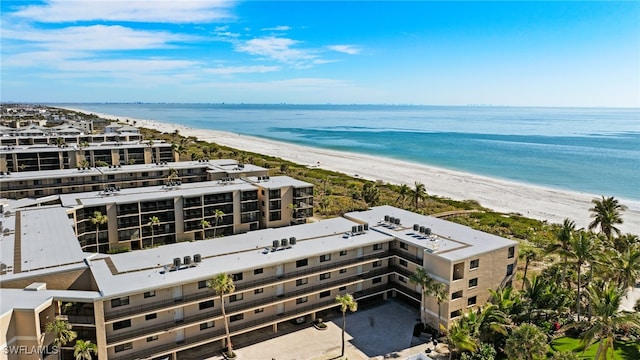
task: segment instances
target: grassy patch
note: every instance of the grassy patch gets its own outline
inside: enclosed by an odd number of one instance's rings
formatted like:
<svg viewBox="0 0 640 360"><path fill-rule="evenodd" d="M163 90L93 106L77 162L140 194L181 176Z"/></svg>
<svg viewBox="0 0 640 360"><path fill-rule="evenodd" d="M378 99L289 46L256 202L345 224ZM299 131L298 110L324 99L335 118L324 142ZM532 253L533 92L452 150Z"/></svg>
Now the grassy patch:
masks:
<svg viewBox="0 0 640 360"><path fill-rule="evenodd" d="M578 353L580 359L594 359L598 347L598 343L596 343L591 346L583 353L583 347L579 339L567 337L562 337L554 340L552 343L552 348L556 351L572 351ZM640 345L632 341L616 341L614 345L614 349L613 358L610 351L607 358L612 358L616 360L629 360L640 359Z"/></svg>

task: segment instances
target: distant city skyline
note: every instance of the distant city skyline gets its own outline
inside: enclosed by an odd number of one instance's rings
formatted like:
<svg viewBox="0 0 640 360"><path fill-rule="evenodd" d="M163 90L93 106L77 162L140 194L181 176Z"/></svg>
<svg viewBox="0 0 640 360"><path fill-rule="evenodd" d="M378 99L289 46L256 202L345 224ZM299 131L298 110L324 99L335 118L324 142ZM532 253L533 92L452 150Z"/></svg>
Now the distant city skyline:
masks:
<svg viewBox="0 0 640 360"><path fill-rule="evenodd" d="M420 1L395 2L373 1L334 2L326 1L146 1L77 1L71 0L27 1L1 1L1 102L114 102L348 104L478 105L517 106L640 107L640 3L636 1L588 2L442 2Z"/></svg>

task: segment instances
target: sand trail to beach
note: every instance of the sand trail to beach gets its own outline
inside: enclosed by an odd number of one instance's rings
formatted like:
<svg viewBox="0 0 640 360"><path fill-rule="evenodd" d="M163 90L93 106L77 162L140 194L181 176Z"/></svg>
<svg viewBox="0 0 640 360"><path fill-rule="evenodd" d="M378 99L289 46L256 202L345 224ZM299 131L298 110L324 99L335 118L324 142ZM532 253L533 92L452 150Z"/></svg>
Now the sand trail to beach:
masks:
<svg viewBox="0 0 640 360"><path fill-rule="evenodd" d="M315 148L221 131L190 128L183 125L164 123L153 120L138 119L94 113L103 118L123 121L136 122L136 126L171 133L177 129L182 136L193 136L199 139L242 150L277 157L303 165L314 167L319 163L322 168L369 180L376 180L396 184L407 184L412 187L416 180L425 184L428 193L457 200L476 200L483 206L501 212L512 213L560 224L566 217L576 222L577 227L586 227L591 220L589 210L592 206L591 200L601 195L588 194L554 189L509 181L388 158L382 158L369 155ZM629 209L623 213L624 224L617 226L624 233L640 234L640 202L619 199ZM73 111L88 112L80 109L66 108Z"/></svg>

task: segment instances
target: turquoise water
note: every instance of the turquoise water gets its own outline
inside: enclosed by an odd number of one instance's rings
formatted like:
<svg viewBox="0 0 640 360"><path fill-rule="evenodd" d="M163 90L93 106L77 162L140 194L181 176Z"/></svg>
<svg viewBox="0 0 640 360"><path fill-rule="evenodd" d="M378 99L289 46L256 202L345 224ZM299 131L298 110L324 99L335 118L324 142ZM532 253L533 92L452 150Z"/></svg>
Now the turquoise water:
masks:
<svg viewBox="0 0 640 360"><path fill-rule="evenodd" d="M197 128L221 130L300 144L308 146L375 155L404 160L487 176L555 188L640 201L640 109L556 108L470 107L346 105L270 105L180 104L59 104L95 112L134 118L150 119Z"/></svg>

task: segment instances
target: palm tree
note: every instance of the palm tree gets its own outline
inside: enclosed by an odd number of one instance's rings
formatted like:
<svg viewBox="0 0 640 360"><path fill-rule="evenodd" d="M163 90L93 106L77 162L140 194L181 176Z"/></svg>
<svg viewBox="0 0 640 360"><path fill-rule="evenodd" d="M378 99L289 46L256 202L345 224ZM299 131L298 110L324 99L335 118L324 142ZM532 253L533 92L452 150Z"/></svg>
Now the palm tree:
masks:
<svg viewBox="0 0 640 360"><path fill-rule="evenodd" d="M214 213L215 225L214 229L213 238L217 237L216 236L216 233L219 222L225 215L226 214L222 211L218 209L216 209Z"/></svg>
<svg viewBox="0 0 640 360"><path fill-rule="evenodd" d="M62 357L62 352L61 347L65 345L77 337L77 333L72 330L72 326L67 321L59 319L55 319L45 325L45 332L53 334L54 338L53 343L58 349L58 358L61 359Z"/></svg>
<svg viewBox="0 0 640 360"><path fill-rule="evenodd" d="M76 360L92 360L92 353L97 354L98 349L96 344L92 343L89 340L85 341L81 340L77 340L74 347L74 356Z"/></svg>
<svg viewBox="0 0 640 360"><path fill-rule="evenodd" d="M427 272L425 269L420 267L416 269L415 273L412 273L409 278L409 281L417 285L421 286L424 297L431 297L433 284L435 281Z"/></svg>
<svg viewBox="0 0 640 360"><path fill-rule="evenodd" d="M203 230L202 231L202 238L204 239L206 238L205 233L206 229L210 227L210 223L206 220L202 219L204 220L201 220L200 224Z"/></svg>
<svg viewBox="0 0 640 360"><path fill-rule="evenodd" d="M157 216L153 216L149 218L149 222L146 224L150 227L152 235L151 238L151 247L155 246L154 245L154 239L155 233L154 231L155 225L159 224L160 222L159 218Z"/></svg>
<svg viewBox="0 0 640 360"><path fill-rule="evenodd" d="M597 199L592 200L594 207L588 210L592 212L591 216L593 219L588 228L592 230L599 227L602 234L604 234L608 240L612 240L612 232L620 236L620 231L615 225L623 223L621 212L627 210L627 206L621 204L613 197L605 198L603 195L601 200Z"/></svg>
<svg viewBox="0 0 640 360"><path fill-rule="evenodd" d="M96 252L99 252L99 233L100 225L106 224L108 221L108 217L107 215L103 215L100 211L94 211L93 215L89 218L92 224L96 226Z"/></svg>
<svg viewBox="0 0 640 360"><path fill-rule="evenodd" d="M225 273L220 273L208 282L208 288L216 293L220 297L221 307L223 317L225 326L226 336L226 343L227 355L230 357L235 357L233 352L228 323L228 318L227 320L224 304L224 295L232 293L235 291L235 285L232 278L229 274Z"/></svg>
<svg viewBox="0 0 640 360"><path fill-rule="evenodd" d="M440 282L434 280L431 287L431 293L435 298L438 305L438 325L437 327L438 331L438 335L440 335L439 328L440 330L441 314L441 306L444 301L448 299L448 292L446 287L444 283Z"/></svg>
<svg viewBox="0 0 640 360"><path fill-rule="evenodd" d="M357 303L351 294L347 294L343 295L336 295L336 303L340 304L343 317L342 334L342 340L341 357L343 357L345 353L345 340L346 318L346 313L347 309L353 312L357 311Z"/></svg>
<svg viewBox="0 0 640 360"><path fill-rule="evenodd" d="M607 359L607 353L613 353L614 347L614 334L616 330L624 327L631 328L640 328L640 315L636 312L622 312L618 311L623 293L623 291L611 282L600 288L591 285L588 290L595 317L590 323L591 327L584 333L582 341L585 349L589 348L598 337L599 345L595 357L596 360L603 359Z"/></svg>
<svg viewBox="0 0 640 360"><path fill-rule="evenodd" d="M415 184L415 188L412 192L413 200L414 207L417 209L420 202L421 201L425 199L427 194L426 191L425 185L420 182L416 181Z"/></svg>
<svg viewBox="0 0 640 360"><path fill-rule="evenodd" d="M508 315L516 313L520 311L521 303L521 299L518 294L514 292L512 287L500 287L498 290L488 289L491 295L490 303L496 305L499 310Z"/></svg>
<svg viewBox="0 0 640 360"><path fill-rule="evenodd" d="M580 321L581 283L581 272L582 266L587 262L594 260L596 253L596 243L593 234L585 231L581 231L571 242L571 247L568 254L575 262L577 274L577 291L576 312L578 321Z"/></svg>
<svg viewBox="0 0 640 360"><path fill-rule="evenodd" d="M573 237L575 230L575 222L568 219L564 219L562 226L556 234L556 240L558 241L553 244L547 249L547 253L556 253L560 255L563 259L562 263L564 264L562 275L559 283L563 283L566 276L567 266L567 255L569 251L570 247L570 243Z"/></svg>
<svg viewBox="0 0 640 360"><path fill-rule="evenodd" d="M508 359L525 360L544 359L549 348L546 335L537 326L526 323L521 325L512 332L506 341L505 348L505 352Z"/></svg>
<svg viewBox="0 0 640 360"><path fill-rule="evenodd" d="M640 277L640 247L628 248L627 250L621 253L617 253L618 256L613 258L613 262L615 265L613 273L616 275L618 287L625 289L633 285Z"/></svg>
<svg viewBox="0 0 640 360"><path fill-rule="evenodd" d="M402 209L403 207L404 209L406 198L410 195L411 191L411 190L407 184L403 184L399 187L398 191L399 195L396 200L396 202L400 201Z"/></svg>
<svg viewBox="0 0 640 360"><path fill-rule="evenodd" d="M541 255L539 249L532 247L528 247L520 250L518 257L525 260L525 265L523 275L523 282L521 290L524 289L524 285L526 278L529 266L531 262L540 260Z"/></svg>
<svg viewBox="0 0 640 360"><path fill-rule="evenodd" d="M479 343L475 335L475 325L472 325L467 319L466 315L458 320L453 322L451 326L448 330L442 325L440 325L441 331L446 333L447 341L449 348L449 359L452 359L454 351L455 352L465 351L474 352L479 348Z"/></svg>

